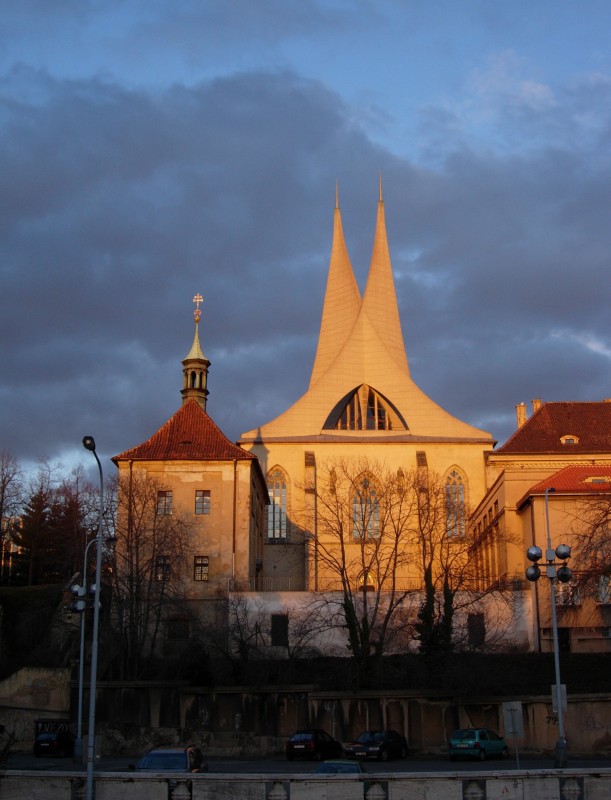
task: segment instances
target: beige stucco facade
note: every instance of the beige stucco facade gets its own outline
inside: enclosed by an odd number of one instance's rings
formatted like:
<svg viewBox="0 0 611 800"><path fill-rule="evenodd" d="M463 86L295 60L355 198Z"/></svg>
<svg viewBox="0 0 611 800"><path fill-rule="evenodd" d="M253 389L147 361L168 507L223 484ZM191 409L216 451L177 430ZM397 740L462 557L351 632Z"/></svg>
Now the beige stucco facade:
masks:
<svg viewBox="0 0 611 800"><path fill-rule="evenodd" d="M205 462L161 461L141 461L136 464L119 460L119 474L125 480L130 469L144 473L166 491L172 491L174 513L182 518L188 526L188 551L184 564L177 566L183 577L187 600L198 600L218 597L226 592L232 582L247 584L251 575L256 574L256 560L261 557L262 528L264 520L263 511L266 500L263 489L254 472L252 462L224 461ZM210 508L207 514L195 514L195 493L199 488L210 492ZM208 579L194 580L194 559L198 556L208 557Z"/></svg>

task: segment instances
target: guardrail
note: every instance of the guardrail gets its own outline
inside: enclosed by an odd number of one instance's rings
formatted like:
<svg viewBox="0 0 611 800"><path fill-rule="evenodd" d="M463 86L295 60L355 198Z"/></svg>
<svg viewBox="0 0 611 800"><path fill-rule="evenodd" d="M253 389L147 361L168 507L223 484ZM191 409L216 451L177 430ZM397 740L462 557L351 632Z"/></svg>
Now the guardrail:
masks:
<svg viewBox="0 0 611 800"><path fill-rule="evenodd" d="M336 800L401 800L408 797L412 800L482 800L486 798L545 798L549 800L611 798L611 768L565 770L520 771L516 770L470 773L461 772L396 774L381 773L350 776L306 775L245 775L207 774L188 776L182 774L94 773L96 800L217 800L224 797L233 800L319 800L326 797ZM84 796L84 775L56 772L0 771L0 798L7 800L79 800Z"/></svg>

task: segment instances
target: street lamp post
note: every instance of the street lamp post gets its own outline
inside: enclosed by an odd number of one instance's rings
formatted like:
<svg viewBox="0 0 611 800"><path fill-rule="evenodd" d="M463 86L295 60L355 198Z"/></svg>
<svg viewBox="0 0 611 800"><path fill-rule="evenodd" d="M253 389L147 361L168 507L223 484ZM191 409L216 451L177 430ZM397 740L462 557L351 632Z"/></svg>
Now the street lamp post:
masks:
<svg viewBox="0 0 611 800"><path fill-rule="evenodd" d="M85 448L93 453L98 466L100 483L100 498L98 520L96 558L95 587L93 600L94 604L94 611L90 679L90 687L88 729L87 763L86 780L86 800L93 800L93 769L95 757L95 721L97 674L99 621L102 553L102 530L104 499L103 478L102 466L96 451L95 440L90 436L85 436L82 441Z"/></svg>
<svg viewBox="0 0 611 800"><path fill-rule="evenodd" d="M560 671L558 632L556 606L556 581L563 583L569 582L572 577L572 572L565 562L571 556L571 549L568 545L562 544L553 549L551 540L549 520L548 497L549 493L556 491L552 486L545 489L545 512L547 543L547 548L545 553L546 569L546 575L549 579L555 675L555 702L558 718L558 739L556 743L554 763L556 767L567 767L567 744L564 725L564 710ZM541 548L535 545L529 548L526 554L532 565L525 570L526 578L532 582L538 581L542 573L538 562L543 556Z"/></svg>
<svg viewBox="0 0 611 800"><path fill-rule="evenodd" d="M77 598L77 611L81 612L80 636L79 674L78 697L77 735L74 746L74 760L80 762L82 758L83 750L82 728L83 704L84 667L85 645L85 637L86 619L85 615L87 606L85 600L79 601ZM82 582L81 586L76 585L72 587L73 593L80 597L86 598L87 594L87 562L88 552L91 546L97 543L97 536L88 542L84 552Z"/></svg>

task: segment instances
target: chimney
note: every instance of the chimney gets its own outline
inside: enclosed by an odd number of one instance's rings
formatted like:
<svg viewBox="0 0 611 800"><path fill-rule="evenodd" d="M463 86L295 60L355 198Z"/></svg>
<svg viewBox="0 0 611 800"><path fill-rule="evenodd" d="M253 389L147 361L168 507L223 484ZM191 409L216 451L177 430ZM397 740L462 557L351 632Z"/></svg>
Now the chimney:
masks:
<svg viewBox="0 0 611 800"><path fill-rule="evenodd" d="M537 412L541 407L543 403L541 399L540 398L536 398L532 400L532 405L533 413Z"/></svg>
<svg viewBox="0 0 611 800"><path fill-rule="evenodd" d="M527 418L526 413L526 405L523 401L515 406L517 419L517 424L518 428L522 427L526 421Z"/></svg>

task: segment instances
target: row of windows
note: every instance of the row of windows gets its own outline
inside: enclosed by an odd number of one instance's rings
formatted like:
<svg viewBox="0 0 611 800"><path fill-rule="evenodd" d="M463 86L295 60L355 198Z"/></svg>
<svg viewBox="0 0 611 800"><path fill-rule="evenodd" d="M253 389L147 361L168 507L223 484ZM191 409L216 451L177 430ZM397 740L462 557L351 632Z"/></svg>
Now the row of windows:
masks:
<svg viewBox="0 0 611 800"><path fill-rule="evenodd" d="M167 582L171 575L171 566L172 560L170 556L161 555L156 557L155 564L155 569L154 576L156 581L161 582ZM193 581L209 581L209 556L198 555L193 558Z"/></svg>
<svg viewBox="0 0 611 800"><path fill-rule="evenodd" d="M364 477L352 498L352 531L354 539L377 538L380 534L380 523L379 502L374 488L368 478ZM267 534L269 540L287 539L287 485L283 473L278 469L272 472L268 478L269 497ZM465 488L462 476L454 469L447 477L445 486L446 522L448 536L463 536L466 531Z"/></svg>
<svg viewBox="0 0 611 800"><path fill-rule="evenodd" d="M209 490L195 490L194 507L194 513L197 515L209 515L211 508L211 496ZM157 514L161 516L166 515L171 515L173 508L173 494L172 490L163 490L157 492Z"/></svg>

